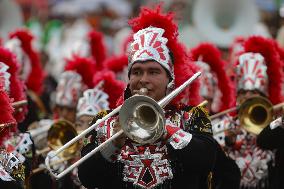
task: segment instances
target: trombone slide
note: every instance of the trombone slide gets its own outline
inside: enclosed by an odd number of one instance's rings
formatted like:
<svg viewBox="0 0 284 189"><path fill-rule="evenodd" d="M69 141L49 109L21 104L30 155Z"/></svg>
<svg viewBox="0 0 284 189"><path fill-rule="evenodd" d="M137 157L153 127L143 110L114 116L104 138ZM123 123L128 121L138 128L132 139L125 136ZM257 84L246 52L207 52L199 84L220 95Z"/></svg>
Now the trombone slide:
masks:
<svg viewBox="0 0 284 189"><path fill-rule="evenodd" d="M50 159L52 158L73 144L79 140L84 136L90 132L95 128L101 123L105 121L109 118L113 116L118 113L123 105L120 105L107 115L98 121L93 125L84 131L79 135L78 135L63 146L57 150L56 150L54 154L50 156L48 154L45 160L45 162L46 166L50 173L54 178L59 179L66 175L67 174L73 169L77 167L87 159L97 152L107 144L115 139L121 135L121 134L125 131L121 130L110 138L94 149L79 160L64 170L64 171L57 175L53 172L49 163L50 163ZM174 90L168 95L162 99L158 102L158 105L163 108L164 107L174 98L179 94L191 83L198 77L201 75L201 72L197 72L180 86Z"/></svg>

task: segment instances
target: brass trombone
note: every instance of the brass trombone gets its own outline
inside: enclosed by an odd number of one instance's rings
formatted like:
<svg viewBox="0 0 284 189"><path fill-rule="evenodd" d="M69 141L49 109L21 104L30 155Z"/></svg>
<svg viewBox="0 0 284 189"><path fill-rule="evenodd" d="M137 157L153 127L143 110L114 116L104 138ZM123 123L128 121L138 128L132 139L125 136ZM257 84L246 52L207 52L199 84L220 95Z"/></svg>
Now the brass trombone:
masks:
<svg viewBox="0 0 284 189"><path fill-rule="evenodd" d="M271 102L266 98L261 96L254 96L250 98L249 98L242 103L239 107L235 107L216 114L211 116L210 117L211 120L229 113L234 111L238 111L238 118L240 122L240 125L247 131L256 135L258 135L273 119L274 111L284 106L283 102L273 106ZM219 132L213 134L217 134L224 131L219 131Z"/></svg>
<svg viewBox="0 0 284 189"><path fill-rule="evenodd" d="M124 104L114 109L114 110L77 136L60 148L52 155L48 155L45 160L45 164L51 175L57 179L61 178L71 171L73 169L78 166L105 146L105 145L114 140L118 137L124 132L129 138L135 141L143 144L147 143L151 143L159 138L164 134L164 130L165 118L162 107L164 107L174 98L180 93L191 83L198 77L202 74L198 72L195 74L179 87L177 88L157 103L156 101L151 98L146 96L136 95L133 96L124 102ZM79 160L67 168L59 174L54 173L50 167L50 159L60 153L67 148L72 145L95 128L101 123L113 116L119 112L119 121L122 129L100 145L87 154ZM131 111L127 110L130 108L131 105ZM128 116L123 116L126 114Z"/></svg>

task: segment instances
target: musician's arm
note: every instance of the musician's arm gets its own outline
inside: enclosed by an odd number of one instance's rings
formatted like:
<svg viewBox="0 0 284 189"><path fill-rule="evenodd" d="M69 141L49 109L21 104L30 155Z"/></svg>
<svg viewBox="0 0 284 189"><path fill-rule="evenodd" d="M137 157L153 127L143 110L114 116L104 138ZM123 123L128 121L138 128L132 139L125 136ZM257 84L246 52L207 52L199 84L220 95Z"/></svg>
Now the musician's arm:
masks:
<svg viewBox="0 0 284 189"><path fill-rule="evenodd" d="M197 107L191 111L191 116L185 121L186 131L179 129L176 135L172 135L170 141L171 147L173 148L172 153L176 156L178 161L182 163L185 167L198 172L209 172L213 167L215 159L216 153L217 145L212 136L212 129L211 123L203 109ZM174 142L179 143L183 140L187 134L186 140L182 145L174 144ZM181 148L176 148L177 145Z"/></svg>
<svg viewBox="0 0 284 189"><path fill-rule="evenodd" d="M284 141L284 128L282 120L282 118L278 118L278 119L272 122L265 128L262 131L258 136L257 139L257 145L264 149L270 149L268 150L276 149L281 149L279 148L283 147Z"/></svg>
<svg viewBox="0 0 284 189"><path fill-rule="evenodd" d="M111 188L116 184L114 183L119 183L117 173L118 175L118 163L112 163L115 162L111 160L111 156L116 149L110 142L105 148L88 159L78 167L78 176L81 182L85 187L90 188L96 188L94 187L103 188ZM98 140L97 136L97 132L95 130L90 133L89 140L88 144L82 148L81 152L81 156L84 156L98 146L97 141ZM109 112L100 112L94 119L91 124L93 124L100 119L105 116ZM111 182L109 181L111 177Z"/></svg>
<svg viewBox="0 0 284 189"><path fill-rule="evenodd" d="M78 175L80 180L83 185L84 186L88 188L94 188L96 187L101 188L105 188L106 186L110 186L110 187L114 185L114 183L120 183L118 179L119 179L118 172L118 163L113 163L109 161L104 158L101 152L98 152L88 159L78 167ZM83 148L81 152L81 156L84 156L96 147L95 143L90 143L83 147Z"/></svg>

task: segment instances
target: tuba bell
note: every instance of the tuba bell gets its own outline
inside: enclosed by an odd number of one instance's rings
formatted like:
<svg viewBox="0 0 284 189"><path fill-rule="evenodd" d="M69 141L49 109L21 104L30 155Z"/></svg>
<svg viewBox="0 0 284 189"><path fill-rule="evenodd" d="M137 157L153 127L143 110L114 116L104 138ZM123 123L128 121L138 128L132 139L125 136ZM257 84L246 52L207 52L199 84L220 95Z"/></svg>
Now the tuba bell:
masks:
<svg viewBox="0 0 284 189"><path fill-rule="evenodd" d="M255 96L248 99L243 103L241 105L238 111L238 117L240 121L240 126L241 124L244 128L244 129L251 133L258 135L265 127L269 125L273 118L273 113L274 115L273 109L274 109L272 104L268 99L261 96Z"/></svg>

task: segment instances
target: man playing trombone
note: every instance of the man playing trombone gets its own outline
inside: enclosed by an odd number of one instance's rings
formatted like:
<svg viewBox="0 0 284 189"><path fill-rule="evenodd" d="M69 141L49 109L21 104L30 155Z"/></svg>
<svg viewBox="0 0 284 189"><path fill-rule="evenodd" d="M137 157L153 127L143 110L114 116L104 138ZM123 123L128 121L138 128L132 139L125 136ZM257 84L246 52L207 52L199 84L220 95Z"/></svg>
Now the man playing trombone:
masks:
<svg viewBox="0 0 284 189"><path fill-rule="evenodd" d="M271 40L258 36L253 36L245 40L243 47L243 52L239 54L236 64L237 104L238 117L236 120L231 116L227 116L217 123L213 125L214 138L216 138L224 148L231 158L235 160L241 171L241 188L251 189L256 188L269 188L269 167L273 159L273 155L271 151L266 151L262 150L256 146L256 137L264 127L270 124L273 114L273 108L272 103L275 104L281 102L281 71L278 69L281 63L278 55Z"/></svg>
<svg viewBox="0 0 284 189"><path fill-rule="evenodd" d="M123 134L118 138L104 146L99 152L92 156L80 165L78 171L78 175L82 184L88 188L197 188L208 188L211 180L211 171L214 165L216 146L212 137L211 123L207 117L207 112L201 107L192 107L182 104L176 103L177 99L165 108L165 125L163 125L163 132L159 138L149 143L144 143L143 137L147 138L150 133L144 132L139 132L142 128L135 128L131 132L137 135L141 135L142 140L141 143L135 142L127 137ZM129 62L128 69L129 83L123 95L124 100L136 95L144 95L150 97L158 102L173 90L175 84L180 85L180 78L187 76L188 63L186 53L183 47L177 40L177 26L173 22L172 14L162 14L160 5L154 10L144 8L138 18L133 19L130 23L133 29L134 33L129 54ZM117 115L109 118L98 126L92 136L92 142L86 145L81 152L83 156L119 131L121 126ZM97 115L93 121L93 124L105 116L106 112ZM147 121L151 121L151 114L142 116ZM178 71L180 75L175 75ZM145 120L137 120L142 122Z"/></svg>

